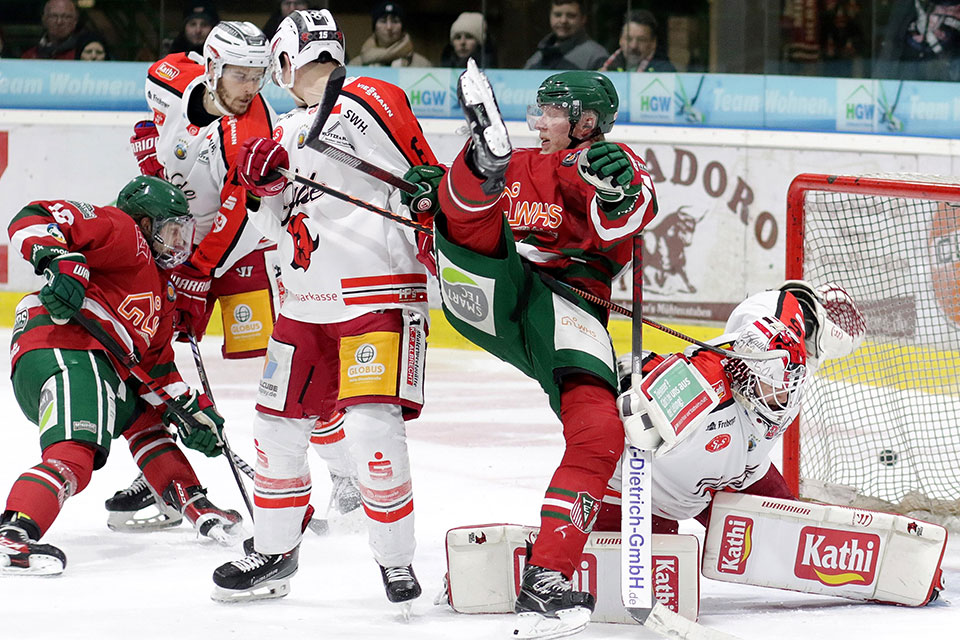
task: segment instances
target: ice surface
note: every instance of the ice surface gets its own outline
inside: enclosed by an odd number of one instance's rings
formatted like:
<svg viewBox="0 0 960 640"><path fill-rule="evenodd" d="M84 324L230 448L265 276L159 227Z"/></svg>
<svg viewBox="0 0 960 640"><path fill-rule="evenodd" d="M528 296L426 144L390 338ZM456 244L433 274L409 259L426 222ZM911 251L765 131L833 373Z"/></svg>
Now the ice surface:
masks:
<svg viewBox="0 0 960 640"><path fill-rule="evenodd" d="M69 500L44 541L61 546L69 560L64 575L52 578L0 578L0 639L36 640L158 638L255 640L259 638L450 640L511 638L512 615L464 615L431 604L446 568L442 542L448 528L490 522L537 524L541 496L562 452L560 428L537 385L484 353L434 349L428 353L427 406L421 418L407 425L413 470L418 548L414 565L425 593L413 606L413 618L406 624L384 595L379 573L356 522L340 522L326 538L308 533L302 545L299 571L286 598L256 603L225 605L210 601L211 573L219 564L240 557L241 551L198 540L190 526L141 535L109 532L102 501L129 483L137 473L124 441L117 441L115 450L84 492ZM960 637L960 609L942 603L919 609L852 603L846 600L724 584L702 579L701 623L747 639L935 639ZM219 407L226 418L232 445L244 460L254 462L250 425L260 361L223 362L217 337L209 337L201 345ZM0 449L0 492L4 496L17 476L38 460L37 429L21 416L8 383L0 386L6 441ZM216 505L244 509L225 461L188 454ZM633 625L592 624L577 638L653 638L654 634ZM951 585L960 584L960 546L951 541L944 563L947 581L946 599L960 599ZM330 486L324 463L311 453L315 485L313 504L323 507ZM185 345L178 345L178 361L188 381L196 382L192 358ZM703 533L694 522L684 532ZM3 375L9 377L9 361L5 358ZM9 329L0 338L9 341Z"/></svg>

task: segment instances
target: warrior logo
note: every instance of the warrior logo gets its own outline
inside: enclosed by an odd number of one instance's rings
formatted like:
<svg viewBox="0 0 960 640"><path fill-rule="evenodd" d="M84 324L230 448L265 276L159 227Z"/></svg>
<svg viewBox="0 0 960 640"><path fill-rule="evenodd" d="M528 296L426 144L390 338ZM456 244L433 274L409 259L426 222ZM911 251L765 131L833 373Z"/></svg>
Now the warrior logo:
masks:
<svg viewBox="0 0 960 640"><path fill-rule="evenodd" d="M645 236L643 252L645 284L654 284L659 288L663 289L671 277L677 276L685 289L678 289L683 293L694 293L698 290L691 284L685 270L686 266L685 250L692 244L693 236L698 220L684 211L684 206L667 216ZM647 236L652 239L653 246L646 240Z"/></svg>
<svg viewBox="0 0 960 640"><path fill-rule="evenodd" d="M291 265L294 269L309 270L312 253L316 250L319 244L319 237L315 238L311 237L305 223L306 215L302 213L298 213L289 220L286 230L293 240L294 255Z"/></svg>
<svg viewBox="0 0 960 640"><path fill-rule="evenodd" d="M746 568L746 563L752 551L752 536L754 523L751 518L729 515L725 519L723 527L719 558L717 569L719 573L742 575Z"/></svg>
<svg viewBox="0 0 960 640"><path fill-rule="evenodd" d="M873 583L880 554L880 537L874 534L813 527L805 527L801 530L794 571L798 578L815 581L825 585L837 587L853 583L866 586Z"/></svg>

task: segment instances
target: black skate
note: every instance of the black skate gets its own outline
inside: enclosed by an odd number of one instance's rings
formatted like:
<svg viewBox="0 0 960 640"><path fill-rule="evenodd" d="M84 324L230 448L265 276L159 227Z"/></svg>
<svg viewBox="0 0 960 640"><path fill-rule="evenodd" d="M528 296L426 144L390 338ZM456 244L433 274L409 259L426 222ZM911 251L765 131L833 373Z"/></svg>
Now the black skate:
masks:
<svg viewBox="0 0 960 640"><path fill-rule="evenodd" d="M62 573L66 564L65 554L55 546L36 542L35 538L39 536L35 524L32 528L24 522L22 527L16 515L13 518L0 524L0 575L27 575L48 576Z"/></svg>
<svg viewBox="0 0 960 640"><path fill-rule="evenodd" d="M306 529L309 528L319 535L325 535L328 531L328 526L326 520L322 520L314 519L315 510L313 506L308 503L301 526L301 533L305 533ZM242 546L243 550L246 555L252 554L255 550L255 540L252 535L244 540Z"/></svg>
<svg viewBox="0 0 960 640"><path fill-rule="evenodd" d="M466 154L471 170L478 176L486 179L482 186L483 191L488 195L498 194L503 190L505 183L503 176L510 161L512 153L512 146L492 89L486 76L479 69L473 59L468 59L466 70L459 77L457 91L459 102L467 120L472 142Z"/></svg>
<svg viewBox="0 0 960 640"><path fill-rule="evenodd" d="M173 481L163 494L163 500L170 506L186 517L200 534L225 545L234 545L243 534L242 527L242 517L236 510L224 510L217 507L206 497L206 490L196 485L184 488L179 481Z"/></svg>
<svg viewBox="0 0 960 640"><path fill-rule="evenodd" d="M157 530L179 526L183 521L180 513L163 502L149 486L142 472L136 478L128 488L117 492L110 498L105 501L105 507L108 511L107 527L115 531L136 532Z"/></svg>
<svg viewBox="0 0 960 640"><path fill-rule="evenodd" d="M213 576L215 587L212 597L215 601L229 603L265 599L279 598L287 595L290 590L289 583L292 576L297 572L299 545L286 554L263 554L255 551L238 560L223 564L214 571Z"/></svg>
<svg viewBox="0 0 960 640"><path fill-rule="evenodd" d="M350 477L337 475L331 472L331 478L332 484L330 500L330 507L342 514L350 513L360 507L362 503L361 495L355 480Z"/></svg>
<svg viewBox="0 0 960 640"><path fill-rule="evenodd" d="M521 588L515 604L515 611L518 615L517 627L514 632L513 638L547 640L572 635L584 629L588 624L595 605L595 598L590 593L574 591L570 580L566 578L558 571L551 570L535 565L527 564L523 570Z"/></svg>
<svg viewBox="0 0 960 640"><path fill-rule="evenodd" d="M409 620L411 608L410 601L420 596L422 591L411 565L391 567L380 566L381 573L386 595L389 601L400 605L402 615Z"/></svg>

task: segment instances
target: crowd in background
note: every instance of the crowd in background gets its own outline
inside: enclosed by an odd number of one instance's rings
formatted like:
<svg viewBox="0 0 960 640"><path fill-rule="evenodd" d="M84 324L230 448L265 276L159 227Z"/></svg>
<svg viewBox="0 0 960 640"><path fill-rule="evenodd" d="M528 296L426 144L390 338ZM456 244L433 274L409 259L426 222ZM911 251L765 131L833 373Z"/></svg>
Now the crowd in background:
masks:
<svg viewBox="0 0 960 640"><path fill-rule="evenodd" d="M866 0L778 0L779 44L775 71L780 73L848 77L877 77L922 80L960 80L960 0L868 0L875 11L882 8L886 24L877 24L876 15L865 16ZM501 55L482 12L464 11L452 22L439 59L430 59L407 29L412 1L385 0L376 4L370 13L370 33L348 65L463 68L471 56L486 68L569 69L594 69L603 71L660 72L708 70L702 65L674 64L667 55L664 27L649 9L630 9L619 21L619 37L612 51L590 36L597 36L586 0L549 0L549 34L528 37L532 49L528 58L507 60ZM4 49L4 35L0 24L0 57L72 60L111 60L111 41L85 20L74 0L45 0L40 21L42 32L37 42L16 50ZM183 0L181 30L162 39L156 49L137 59L153 59L174 52L201 51L205 37L221 18L215 1ZM264 0L264 12L273 11L262 29L271 38L282 18L297 9L326 8L328 3L303 0ZM612 41L612 33L599 40Z"/></svg>

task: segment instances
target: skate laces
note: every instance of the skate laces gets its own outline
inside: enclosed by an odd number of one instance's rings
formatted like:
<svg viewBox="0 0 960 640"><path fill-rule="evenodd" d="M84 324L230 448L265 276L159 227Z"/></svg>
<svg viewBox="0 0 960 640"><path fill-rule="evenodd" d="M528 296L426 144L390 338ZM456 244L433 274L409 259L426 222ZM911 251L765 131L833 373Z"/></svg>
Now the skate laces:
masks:
<svg viewBox="0 0 960 640"><path fill-rule="evenodd" d="M391 583L405 581L414 581L415 579L410 566L404 566L402 567L384 567L383 572L388 583Z"/></svg>
<svg viewBox="0 0 960 640"><path fill-rule="evenodd" d="M529 587L525 584L524 587L538 594L545 594L558 595L564 592L572 590L572 586L569 580L566 579L561 572L538 567L535 570L531 571L533 580ZM524 583L528 581L525 578Z"/></svg>
<svg viewBox="0 0 960 640"><path fill-rule="evenodd" d="M120 493L125 496L133 496L149 488L144 475L141 472L128 488L124 489Z"/></svg>
<svg viewBox="0 0 960 640"><path fill-rule="evenodd" d="M255 570L265 565L270 561L269 557L259 552L255 551L240 559L230 563L242 572L247 572Z"/></svg>

